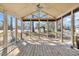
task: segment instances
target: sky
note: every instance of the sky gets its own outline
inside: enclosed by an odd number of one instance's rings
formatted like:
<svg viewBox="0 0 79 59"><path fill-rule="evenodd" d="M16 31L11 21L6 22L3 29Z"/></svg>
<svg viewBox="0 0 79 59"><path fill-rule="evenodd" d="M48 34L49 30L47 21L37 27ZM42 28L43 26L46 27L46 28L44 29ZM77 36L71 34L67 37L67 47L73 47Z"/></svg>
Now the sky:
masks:
<svg viewBox="0 0 79 59"><path fill-rule="evenodd" d="M0 24L2 24L3 18L3 13L0 13Z"/></svg>
<svg viewBox="0 0 79 59"><path fill-rule="evenodd" d="M63 23L65 25L68 27L69 26L70 28L71 24L71 16L68 16L63 19L64 20ZM75 18L75 22L74 20L75 23L75 27L79 27L79 11L74 14Z"/></svg>
<svg viewBox="0 0 79 59"><path fill-rule="evenodd" d="M78 27L79 27L79 11L75 13L75 20L76 18L75 22L75 26Z"/></svg>
<svg viewBox="0 0 79 59"><path fill-rule="evenodd" d="M13 27L14 29L16 25L15 26L15 21L16 21L15 17L9 15L8 16L8 23L10 26L11 22L11 17L12 17L12 21Z"/></svg>
<svg viewBox="0 0 79 59"><path fill-rule="evenodd" d="M68 28L71 24L71 17L69 16L67 16L63 18L63 25L67 26Z"/></svg>

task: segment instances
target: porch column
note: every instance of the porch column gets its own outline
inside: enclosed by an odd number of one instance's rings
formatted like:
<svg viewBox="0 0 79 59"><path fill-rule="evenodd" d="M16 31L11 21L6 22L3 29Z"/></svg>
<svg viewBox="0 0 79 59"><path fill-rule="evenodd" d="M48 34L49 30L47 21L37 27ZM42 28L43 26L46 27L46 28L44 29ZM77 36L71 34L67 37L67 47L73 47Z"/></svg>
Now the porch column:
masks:
<svg viewBox="0 0 79 59"><path fill-rule="evenodd" d="M24 29L25 29L24 26L24 21L22 21L22 38L23 40Z"/></svg>
<svg viewBox="0 0 79 59"><path fill-rule="evenodd" d="M72 10L71 13L71 38L72 42L72 46L73 48L75 44L74 43L74 14Z"/></svg>
<svg viewBox="0 0 79 59"><path fill-rule="evenodd" d="M55 21L55 39L57 39L57 21Z"/></svg>
<svg viewBox="0 0 79 59"><path fill-rule="evenodd" d="M8 20L7 15L7 13L4 9L4 26L3 30L4 28L3 33L3 49L2 56L6 56L7 54L7 39L8 35L7 37L8 33L8 25L7 18Z"/></svg>
<svg viewBox="0 0 79 59"><path fill-rule="evenodd" d="M61 41L63 44L63 17L61 17Z"/></svg>
<svg viewBox="0 0 79 59"><path fill-rule="evenodd" d="M39 20L39 40L40 38L40 18Z"/></svg>
<svg viewBox="0 0 79 59"><path fill-rule="evenodd" d="M21 19L21 39L23 39L23 36L22 38L23 34L23 21Z"/></svg>
<svg viewBox="0 0 79 59"><path fill-rule="evenodd" d="M49 27L48 18L47 20L47 37L48 39L49 31Z"/></svg>
<svg viewBox="0 0 79 59"><path fill-rule="evenodd" d="M30 18L30 39L31 39L32 27L32 22Z"/></svg>
<svg viewBox="0 0 79 59"><path fill-rule="evenodd" d="M16 33L16 38L15 42L17 42L18 36L17 37L18 33L18 25L17 27L18 23L17 22L18 18L16 18L16 23L15 21L16 25L16 31L15 29Z"/></svg>

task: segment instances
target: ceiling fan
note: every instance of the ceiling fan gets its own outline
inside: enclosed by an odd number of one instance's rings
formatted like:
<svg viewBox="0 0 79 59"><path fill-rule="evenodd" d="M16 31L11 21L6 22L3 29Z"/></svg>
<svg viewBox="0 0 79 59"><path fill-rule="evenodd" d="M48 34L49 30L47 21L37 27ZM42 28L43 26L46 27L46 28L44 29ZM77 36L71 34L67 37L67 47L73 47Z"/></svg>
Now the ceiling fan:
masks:
<svg viewBox="0 0 79 59"><path fill-rule="evenodd" d="M40 3L36 5L37 9L39 10L43 8L40 4Z"/></svg>

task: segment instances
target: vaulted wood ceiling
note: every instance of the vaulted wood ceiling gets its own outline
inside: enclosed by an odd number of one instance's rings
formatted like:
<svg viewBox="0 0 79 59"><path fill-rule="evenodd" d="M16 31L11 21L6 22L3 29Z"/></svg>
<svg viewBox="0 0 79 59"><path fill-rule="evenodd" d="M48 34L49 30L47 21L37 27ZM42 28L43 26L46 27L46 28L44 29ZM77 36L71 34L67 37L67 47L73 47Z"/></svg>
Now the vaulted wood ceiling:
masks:
<svg viewBox="0 0 79 59"><path fill-rule="evenodd" d="M21 17L28 15L28 14L32 13L32 12L37 10L37 7L36 6L38 3L33 4L35 3L3 3L1 4L0 4L4 9L5 7L5 11L6 9L8 13L11 14ZM44 8L42 10L55 17L57 17L70 10L78 6L79 6L79 4L75 3L41 3L41 6Z"/></svg>

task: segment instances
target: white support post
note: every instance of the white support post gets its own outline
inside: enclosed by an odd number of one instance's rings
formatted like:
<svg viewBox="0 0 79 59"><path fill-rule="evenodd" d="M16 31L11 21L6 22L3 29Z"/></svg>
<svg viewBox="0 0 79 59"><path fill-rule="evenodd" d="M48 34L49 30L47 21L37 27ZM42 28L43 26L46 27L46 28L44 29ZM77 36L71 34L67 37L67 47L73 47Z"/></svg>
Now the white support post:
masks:
<svg viewBox="0 0 79 59"><path fill-rule="evenodd" d="M47 20L47 39L48 37L49 33L49 29L48 18Z"/></svg>
<svg viewBox="0 0 79 59"><path fill-rule="evenodd" d="M23 34L23 21L21 19L21 39L23 39L23 36L22 38Z"/></svg>
<svg viewBox="0 0 79 59"><path fill-rule="evenodd" d="M74 43L74 13L75 12L71 11L71 38L72 42L72 46L73 48L75 44Z"/></svg>
<svg viewBox="0 0 79 59"><path fill-rule="evenodd" d="M22 38L23 40L24 29L25 31L24 26L24 21L22 21Z"/></svg>
<svg viewBox="0 0 79 59"><path fill-rule="evenodd" d="M57 39L57 21L55 21L55 39Z"/></svg>
<svg viewBox="0 0 79 59"><path fill-rule="evenodd" d="M16 33L16 41L17 43L18 35L17 37L18 33L17 22L18 19L16 17L16 31L15 29Z"/></svg>
<svg viewBox="0 0 79 59"><path fill-rule="evenodd" d="M40 38L40 18L39 20L39 40Z"/></svg>
<svg viewBox="0 0 79 59"><path fill-rule="evenodd" d="M32 22L30 18L30 39L31 39L32 27Z"/></svg>
<svg viewBox="0 0 79 59"><path fill-rule="evenodd" d="M63 17L61 17L61 41L63 44Z"/></svg>
<svg viewBox="0 0 79 59"><path fill-rule="evenodd" d="M2 55L5 56L7 55L7 41L8 35L7 37L8 33L8 23L7 18L8 20L7 15L7 11L4 10L4 24L3 37L3 50Z"/></svg>

